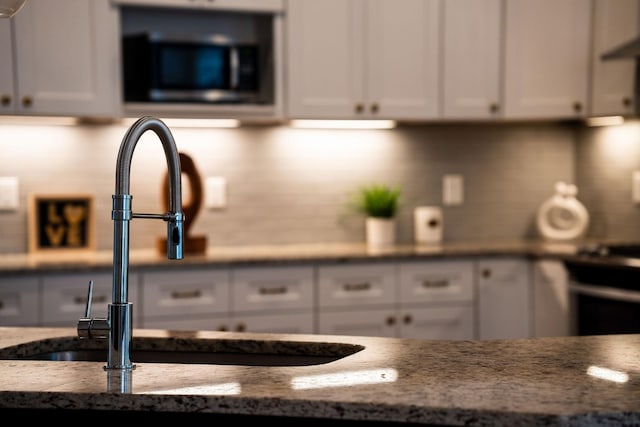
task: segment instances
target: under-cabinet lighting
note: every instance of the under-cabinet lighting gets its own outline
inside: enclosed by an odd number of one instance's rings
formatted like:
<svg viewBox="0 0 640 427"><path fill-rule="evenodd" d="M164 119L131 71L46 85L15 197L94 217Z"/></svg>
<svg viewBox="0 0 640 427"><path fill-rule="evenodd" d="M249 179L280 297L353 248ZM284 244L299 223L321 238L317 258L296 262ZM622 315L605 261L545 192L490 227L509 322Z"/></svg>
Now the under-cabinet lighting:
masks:
<svg viewBox="0 0 640 427"><path fill-rule="evenodd" d="M78 119L74 117L50 116L0 116L0 125L29 126L39 125L48 126L55 126L59 125L66 126L74 126L78 124Z"/></svg>
<svg viewBox="0 0 640 427"><path fill-rule="evenodd" d="M621 116L604 116L600 117L591 117L586 119L586 124L589 126L611 126L620 125L624 123L624 118Z"/></svg>
<svg viewBox="0 0 640 427"><path fill-rule="evenodd" d="M391 129L396 127L396 122L393 120L290 120L290 126L295 128L316 129Z"/></svg>
<svg viewBox="0 0 640 427"><path fill-rule="evenodd" d="M240 121L236 119L199 119L177 118L163 118L162 120L169 128L236 128L240 126ZM122 125L128 126L132 125L139 118L130 118L123 120Z"/></svg>

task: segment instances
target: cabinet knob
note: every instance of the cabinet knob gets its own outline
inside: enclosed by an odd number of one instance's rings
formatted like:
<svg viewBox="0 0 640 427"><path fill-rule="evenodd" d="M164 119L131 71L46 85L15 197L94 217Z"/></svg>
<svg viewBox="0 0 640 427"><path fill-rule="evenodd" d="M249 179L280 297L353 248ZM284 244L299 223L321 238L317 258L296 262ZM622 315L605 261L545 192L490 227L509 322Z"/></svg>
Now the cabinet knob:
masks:
<svg viewBox="0 0 640 427"><path fill-rule="evenodd" d="M483 278L489 278L491 275L491 270L489 269L483 269L481 273Z"/></svg>
<svg viewBox="0 0 640 427"><path fill-rule="evenodd" d="M2 95L0 98L0 104L3 106L9 106L11 103L12 99L10 95Z"/></svg>
<svg viewBox="0 0 640 427"><path fill-rule="evenodd" d="M22 98L22 105L25 107L31 107L33 103L32 98L28 96L26 96Z"/></svg>
<svg viewBox="0 0 640 427"><path fill-rule="evenodd" d="M356 113L362 113L364 110L364 105L361 103L357 103L354 108Z"/></svg>
<svg viewBox="0 0 640 427"><path fill-rule="evenodd" d="M377 113L379 110L379 104L377 103L373 103L370 108L370 111L373 113Z"/></svg>
<svg viewBox="0 0 640 427"><path fill-rule="evenodd" d="M489 109L490 113L494 114L499 112L499 104L494 102L489 105Z"/></svg>
<svg viewBox="0 0 640 427"><path fill-rule="evenodd" d="M236 330L238 332L245 332L246 330L246 325L243 323L239 323L238 325L237 323Z"/></svg>
<svg viewBox="0 0 640 427"><path fill-rule="evenodd" d="M627 107L631 107L632 103L632 101L630 97L623 97L622 102L623 106L629 108Z"/></svg>
<svg viewBox="0 0 640 427"><path fill-rule="evenodd" d="M221 331L224 332L228 330L227 326L225 325L220 325L217 329L217 331Z"/></svg>
<svg viewBox="0 0 640 427"><path fill-rule="evenodd" d="M392 326L395 325L396 321L396 318L394 316L390 316L386 318L386 323L388 326Z"/></svg>
<svg viewBox="0 0 640 427"><path fill-rule="evenodd" d="M574 102L573 107L573 108L576 113L580 113L582 110L582 103L578 102Z"/></svg>
<svg viewBox="0 0 640 427"><path fill-rule="evenodd" d="M411 314L407 314L403 316L403 323L406 324L411 324L413 321L412 315Z"/></svg>

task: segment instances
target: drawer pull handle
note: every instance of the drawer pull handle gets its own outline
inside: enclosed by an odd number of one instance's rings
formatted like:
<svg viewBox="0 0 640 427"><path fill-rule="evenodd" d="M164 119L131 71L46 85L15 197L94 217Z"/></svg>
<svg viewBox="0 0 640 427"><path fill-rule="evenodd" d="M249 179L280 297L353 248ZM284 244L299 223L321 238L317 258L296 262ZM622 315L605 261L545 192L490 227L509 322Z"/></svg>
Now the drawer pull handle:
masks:
<svg viewBox="0 0 640 427"><path fill-rule="evenodd" d="M4 301L0 300L0 310L4 308Z"/></svg>
<svg viewBox="0 0 640 427"><path fill-rule="evenodd" d="M92 299L92 303L106 303L107 299L106 295L97 295L99 296L94 296ZM75 296L73 300L75 304L79 304L86 305L87 301L86 297Z"/></svg>
<svg viewBox="0 0 640 427"><path fill-rule="evenodd" d="M450 285L448 280L446 279L439 279L435 280L423 280L422 285L422 287L427 288L444 288L449 286Z"/></svg>
<svg viewBox="0 0 640 427"><path fill-rule="evenodd" d="M356 291L363 291L370 290L372 286L369 282L363 282L361 283L347 283L343 284L343 288L344 290L349 292Z"/></svg>
<svg viewBox="0 0 640 427"><path fill-rule="evenodd" d="M266 288L264 287L259 288L259 294L262 295L271 295L286 294L287 292L287 287L285 286L281 286L279 287Z"/></svg>
<svg viewBox="0 0 640 427"><path fill-rule="evenodd" d="M187 291L172 291L171 294L171 298L174 299L186 299L197 298L201 297L202 294L200 290L191 290Z"/></svg>

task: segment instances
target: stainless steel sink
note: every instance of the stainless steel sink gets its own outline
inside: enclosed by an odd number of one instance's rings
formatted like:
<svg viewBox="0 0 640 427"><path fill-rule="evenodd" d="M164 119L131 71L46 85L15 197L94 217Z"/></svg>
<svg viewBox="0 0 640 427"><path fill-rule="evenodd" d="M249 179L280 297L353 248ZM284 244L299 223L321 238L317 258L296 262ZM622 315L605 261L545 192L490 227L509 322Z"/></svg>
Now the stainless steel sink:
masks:
<svg viewBox="0 0 640 427"><path fill-rule="evenodd" d="M345 343L235 339L165 338L154 338L142 337L133 339L131 359L134 363L218 364L223 365L267 366L305 366L323 364L335 361L361 351L363 346ZM0 359L25 360L107 362L107 349L105 340L85 340L74 337L63 337L23 344L17 346L0 349Z"/></svg>

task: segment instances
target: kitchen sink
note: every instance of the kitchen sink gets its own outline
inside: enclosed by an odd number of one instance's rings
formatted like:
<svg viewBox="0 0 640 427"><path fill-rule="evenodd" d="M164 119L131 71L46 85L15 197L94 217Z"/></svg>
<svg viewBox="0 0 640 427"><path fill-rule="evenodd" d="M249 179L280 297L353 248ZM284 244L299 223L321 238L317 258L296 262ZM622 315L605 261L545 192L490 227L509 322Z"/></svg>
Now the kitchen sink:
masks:
<svg viewBox="0 0 640 427"><path fill-rule="evenodd" d="M272 340L226 339L174 338L158 338L142 337L133 339L131 358L133 363L213 364L222 365L267 366L305 366L329 363L361 351L365 346L344 343L322 342L307 342ZM105 340L86 340L75 337L64 337L38 341L0 349L0 359L21 360L107 362L107 348Z"/></svg>

